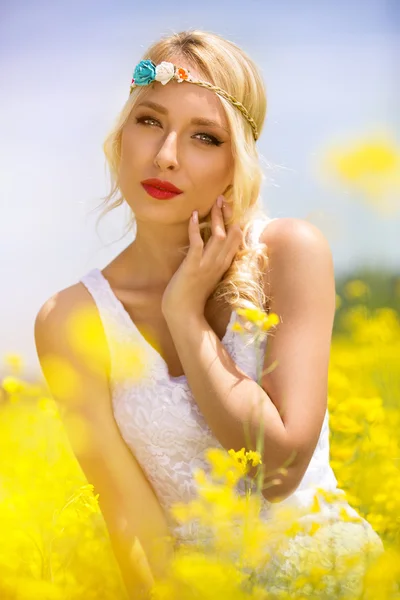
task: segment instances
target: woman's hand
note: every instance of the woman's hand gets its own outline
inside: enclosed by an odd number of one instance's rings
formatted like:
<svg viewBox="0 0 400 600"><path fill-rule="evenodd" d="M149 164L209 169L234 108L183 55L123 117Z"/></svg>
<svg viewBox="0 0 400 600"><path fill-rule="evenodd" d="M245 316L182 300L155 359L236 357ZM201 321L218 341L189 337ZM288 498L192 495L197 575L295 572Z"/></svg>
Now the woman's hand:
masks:
<svg viewBox="0 0 400 600"><path fill-rule="evenodd" d="M198 223L193 220L193 215L189 222L189 233L190 247L187 255L169 282L164 292L162 300L162 311L165 316L172 313L204 315L204 311L206 303L216 286L230 266L243 240L243 233L239 224L233 224L227 228L224 221L230 218L232 211L230 205L222 206L223 196L219 196L222 200L220 208L216 202L211 209L212 223L212 234L205 247L200 232Z"/></svg>

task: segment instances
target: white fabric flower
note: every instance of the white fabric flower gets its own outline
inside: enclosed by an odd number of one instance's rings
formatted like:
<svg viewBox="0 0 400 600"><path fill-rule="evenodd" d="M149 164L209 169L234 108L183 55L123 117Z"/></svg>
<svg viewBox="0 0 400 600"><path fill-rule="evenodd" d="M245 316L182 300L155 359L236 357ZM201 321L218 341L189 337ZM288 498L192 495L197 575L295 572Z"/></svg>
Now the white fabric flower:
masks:
<svg viewBox="0 0 400 600"><path fill-rule="evenodd" d="M164 61L156 66L156 71L155 80L160 82L164 85L170 81L174 76L174 65L169 62Z"/></svg>

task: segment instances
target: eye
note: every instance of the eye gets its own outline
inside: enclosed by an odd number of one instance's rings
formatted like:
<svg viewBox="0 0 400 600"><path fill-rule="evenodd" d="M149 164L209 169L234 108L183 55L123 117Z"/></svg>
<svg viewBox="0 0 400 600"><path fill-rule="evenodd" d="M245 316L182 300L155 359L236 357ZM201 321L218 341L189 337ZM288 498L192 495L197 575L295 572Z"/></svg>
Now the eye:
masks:
<svg viewBox="0 0 400 600"><path fill-rule="evenodd" d="M212 141L208 142L204 142L209 145L214 145L218 146L222 145L223 142L222 142L215 137L205 133L199 133L195 135L204 136L210 140Z"/></svg>
<svg viewBox="0 0 400 600"><path fill-rule="evenodd" d="M153 121L157 123L159 122L157 120L150 117L143 116L145 117L136 118L136 123L144 123L146 121Z"/></svg>
<svg viewBox="0 0 400 600"><path fill-rule="evenodd" d="M207 145L212 145L219 146L225 143L221 141L217 138L216 137L206 133L199 133L201 132L194 134L197 136L203 136L209 140L210 141L200 139L201 142ZM145 124L146 121L152 121L155 123L161 124L158 120L148 116L144 116L142 117L136 118L136 123Z"/></svg>

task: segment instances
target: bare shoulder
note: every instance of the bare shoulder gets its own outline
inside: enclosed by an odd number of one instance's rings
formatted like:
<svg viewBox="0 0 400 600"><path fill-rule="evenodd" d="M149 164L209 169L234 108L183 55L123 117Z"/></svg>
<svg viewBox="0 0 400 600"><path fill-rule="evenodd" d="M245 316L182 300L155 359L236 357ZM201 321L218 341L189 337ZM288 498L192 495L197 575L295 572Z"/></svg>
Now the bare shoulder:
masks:
<svg viewBox="0 0 400 600"><path fill-rule="evenodd" d="M45 301L37 314L35 324L41 326L46 324L50 328L61 328L62 331L66 323L77 310L94 307L94 302L90 295L83 284L78 282L56 293Z"/></svg>
<svg viewBox="0 0 400 600"><path fill-rule="evenodd" d="M329 250L329 244L322 231L311 223L303 219L293 218L279 218L267 224L260 236L260 241L266 244L269 250L269 254L273 252L285 253L285 251L289 253L295 250L300 252L302 248L306 252L313 249Z"/></svg>
<svg viewBox="0 0 400 600"><path fill-rule="evenodd" d="M94 352L100 366L109 374L109 362L108 349L103 327L95 302L86 288L80 281L70 286L61 290L46 300L37 313L34 326L35 343L39 358L43 355L51 353L55 354L62 353L68 354L70 358L74 357L78 361L80 355L83 360L89 358L89 353Z"/></svg>
<svg viewBox="0 0 400 600"><path fill-rule="evenodd" d="M334 268L333 259L329 243L322 231L306 220L294 218L279 218L267 224L260 236L260 241L266 244L267 248L268 262L267 272L264 274L266 293L273 296L288 297L300 299L300 295L307 299L319 289L324 287L329 290L330 298L335 297L334 290Z"/></svg>
<svg viewBox="0 0 400 600"><path fill-rule="evenodd" d="M266 244L268 257L276 264L281 262L285 263L289 260L295 265L299 266L308 261L319 261L332 264L332 255L329 243L323 232L311 223L303 219L291 218L279 218L267 224L260 236L260 241Z"/></svg>

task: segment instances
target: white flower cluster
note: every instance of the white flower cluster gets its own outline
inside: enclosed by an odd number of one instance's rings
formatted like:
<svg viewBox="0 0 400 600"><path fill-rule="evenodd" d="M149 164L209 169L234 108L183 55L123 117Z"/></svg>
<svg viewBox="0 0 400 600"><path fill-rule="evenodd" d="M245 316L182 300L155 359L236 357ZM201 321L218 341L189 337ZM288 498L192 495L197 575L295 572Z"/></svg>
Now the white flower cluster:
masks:
<svg viewBox="0 0 400 600"><path fill-rule="evenodd" d="M193 80L188 71L181 67L175 68L174 64L166 61L162 61L159 65L156 66L156 71L155 80L163 84L164 85L168 83L171 79L175 78L178 82L187 81L191 81Z"/></svg>

